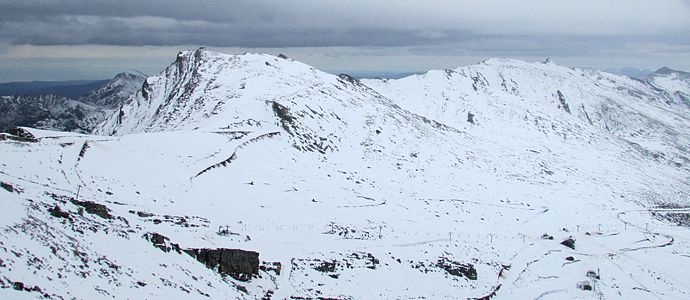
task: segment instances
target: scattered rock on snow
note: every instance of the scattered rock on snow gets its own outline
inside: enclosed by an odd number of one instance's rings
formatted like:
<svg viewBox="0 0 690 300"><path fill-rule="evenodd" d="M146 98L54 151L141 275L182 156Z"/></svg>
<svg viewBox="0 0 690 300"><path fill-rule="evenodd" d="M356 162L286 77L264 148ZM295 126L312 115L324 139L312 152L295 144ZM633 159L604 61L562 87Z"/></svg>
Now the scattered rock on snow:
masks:
<svg viewBox="0 0 690 300"><path fill-rule="evenodd" d="M459 262L450 260L444 257L440 257L436 265L436 266L443 269L451 275L456 276L463 276L471 280L477 280L477 272L473 265L469 263L464 264Z"/></svg>
<svg viewBox="0 0 690 300"><path fill-rule="evenodd" d="M562 241L561 244L574 250L575 250L575 239L574 239L571 237L569 237L569 238Z"/></svg>
<svg viewBox="0 0 690 300"><path fill-rule="evenodd" d="M259 265L259 269L265 272L274 272L278 277L281 273L282 267L282 264L279 262L266 262L262 261L260 267Z"/></svg>
<svg viewBox="0 0 690 300"><path fill-rule="evenodd" d="M160 234L156 233L145 233L143 238L151 242L156 247L160 249L165 252L169 252L173 250L179 253L182 253L179 245L174 243L170 243L169 238Z"/></svg>
<svg viewBox="0 0 690 300"><path fill-rule="evenodd" d="M212 249L201 248L203 249L189 249L183 250L188 254L204 264L209 268L218 270L219 273L228 275L235 279L242 281L249 281L253 276L258 275L259 265L259 252L247 251L239 249L228 249L224 248Z"/></svg>
<svg viewBox="0 0 690 300"><path fill-rule="evenodd" d="M102 218L107 219L112 219L113 217L109 212L110 210L104 205L100 204L90 201L81 201L74 199L69 200L75 205L83 207L87 213L94 214Z"/></svg>
<svg viewBox="0 0 690 300"><path fill-rule="evenodd" d="M71 221L71 217L69 213L69 212L64 211L56 204L53 208L49 208L48 211L50 212L51 216L59 218L63 218L67 219Z"/></svg>

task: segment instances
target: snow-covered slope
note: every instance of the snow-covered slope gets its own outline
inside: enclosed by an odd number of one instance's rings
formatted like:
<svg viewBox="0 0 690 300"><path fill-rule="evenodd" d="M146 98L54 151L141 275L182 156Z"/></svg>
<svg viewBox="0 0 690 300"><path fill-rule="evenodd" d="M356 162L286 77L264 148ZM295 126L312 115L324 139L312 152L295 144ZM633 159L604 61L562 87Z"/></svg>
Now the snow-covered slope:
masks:
<svg viewBox="0 0 690 300"><path fill-rule="evenodd" d="M671 97L676 97L677 101L684 104L688 107L690 107L690 73L674 70L667 67L663 67L648 75L644 80L667 93L671 94Z"/></svg>
<svg viewBox="0 0 690 300"><path fill-rule="evenodd" d="M80 99L82 101L98 107L109 109L116 109L132 94L134 94L141 89L142 84L146 78L142 75L124 72L118 74L105 85L91 92Z"/></svg>
<svg viewBox="0 0 690 300"><path fill-rule="evenodd" d="M227 55L200 49L179 54L175 62L158 76L148 78L142 89L97 129L102 135L80 135L27 129L0 136L2 221L0 237L0 294L5 298L41 297L90 299L94 298L399 299L421 298L434 299L592 299L601 295L607 299L685 299L690 291L690 283L684 273L688 266L687 213L690 169L687 158L687 113L668 103L648 84L600 73L583 74L562 67L501 60L467 68L483 70L464 77L462 70L438 71L394 81L362 81L328 74L287 58L256 54ZM575 288L589 270L599 271L595 292ZM655 125L634 136L629 133L650 124ZM560 244L572 236L575 249ZM510 65L511 75L499 70Z"/></svg>
<svg viewBox="0 0 690 300"><path fill-rule="evenodd" d="M585 145L596 140L606 140L614 136L628 143L647 155L666 159L672 162L687 162L690 140L690 135L687 130L690 119L690 107L670 91L656 86L651 83L597 71L567 68L550 63L529 63L512 59L493 58L476 65L449 70L435 70L397 80L365 80L364 82L404 108L441 122L463 129L486 132L517 131L532 136L542 135L546 138L574 139ZM688 87L688 80L677 77L667 77L667 88Z"/></svg>

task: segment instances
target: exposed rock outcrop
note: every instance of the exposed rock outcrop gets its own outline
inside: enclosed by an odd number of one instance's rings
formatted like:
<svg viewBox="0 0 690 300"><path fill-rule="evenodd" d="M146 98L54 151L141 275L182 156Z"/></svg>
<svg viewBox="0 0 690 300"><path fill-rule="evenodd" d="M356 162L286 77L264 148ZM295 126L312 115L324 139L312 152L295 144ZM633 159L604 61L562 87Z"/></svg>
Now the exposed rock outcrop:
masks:
<svg viewBox="0 0 690 300"><path fill-rule="evenodd" d="M234 249L219 248L217 249L188 249L183 251L203 263L209 268L213 269L217 269L219 273L228 275L240 281L249 281L254 275L258 275L259 267L259 253L257 252Z"/></svg>
<svg viewBox="0 0 690 300"><path fill-rule="evenodd" d="M571 236L570 238L564 240L560 243L563 245L574 250L575 250L575 238L574 240Z"/></svg>
<svg viewBox="0 0 690 300"><path fill-rule="evenodd" d="M175 251L181 254L181 250L179 244L171 243L169 238L160 234L156 233L147 233L142 237L149 241L156 247L160 249L165 252Z"/></svg>
<svg viewBox="0 0 690 300"><path fill-rule="evenodd" d="M100 204L90 201L80 201L75 199L71 199L71 202L75 205L83 207L86 211L88 213L97 215L102 218L107 219L111 219L114 217L110 213L108 208L104 205Z"/></svg>
<svg viewBox="0 0 690 300"><path fill-rule="evenodd" d="M437 262L436 266L443 269L451 275L456 276L463 276L471 280L477 280L477 272L473 265L469 263L464 264L462 263L450 260L442 256Z"/></svg>

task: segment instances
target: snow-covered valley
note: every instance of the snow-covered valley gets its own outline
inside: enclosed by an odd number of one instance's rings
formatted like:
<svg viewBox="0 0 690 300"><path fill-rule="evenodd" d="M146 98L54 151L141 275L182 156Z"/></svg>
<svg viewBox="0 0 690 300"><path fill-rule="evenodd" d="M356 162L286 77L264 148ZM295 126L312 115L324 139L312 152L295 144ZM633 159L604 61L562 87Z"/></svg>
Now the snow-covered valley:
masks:
<svg viewBox="0 0 690 300"><path fill-rule="evenodd" d="M264 299L690 299L688 217L690 210L690 108L687 96L690 80L667 70L644 82L600 72L566 68L555 64L492 59L473 66L435 71L396 80L361 80L328 74L286 57L257 54L229 55L199 49L180 53L175 62L159 75L152 77L91 135L23 128L0 136L0 207L0 297L7 299L45 298L62 299L161 299L165 298ZM578 289L585 280L594 290ZM585 276L592 270L599 279Z"/></svg>

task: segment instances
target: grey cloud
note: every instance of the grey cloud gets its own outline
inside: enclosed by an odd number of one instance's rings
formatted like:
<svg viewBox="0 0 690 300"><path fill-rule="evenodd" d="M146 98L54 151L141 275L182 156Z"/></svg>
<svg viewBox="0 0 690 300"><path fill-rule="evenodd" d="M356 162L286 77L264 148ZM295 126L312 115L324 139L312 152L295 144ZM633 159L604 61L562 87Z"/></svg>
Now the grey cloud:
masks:
<svg viewBox="0 0 690 300"><path fill-rule="evenodd" d="M299 52L305 61L327 69L423 70L428 68L453 67L487 57L498 56L532 59L560 57L562 62L580 66L642 63L633 65L651 68L664 63L687 69L690 45L690 0L570 0L554 1L532 0L433 0L423 1L401 0L350 0L346 1L314 0L273 1L267 0L204 0L194 1L172 0L34 0L30 1L0 0L0 65L6 70L22 68L10 60L20 57L53 57L46 49L60 48L62 54L67 52L95 56L107 46L113 51L121 51L121 57L142 58L138 46L171 49L172 56L178 49L199 46L232 49L243 52L249 48L261 52ZM155 56L165 63L169 57ZM80 66L90 66L92 62L80 62ZM35 53L28 49L41 48L45 49ZM96 52L85 53L85 48Z"/></svg>
<svg viewBox="0 0 690 300"><path fill-rule="evenodd" d="M472 38L481 42L481 37L524 36L529 40L540 39L556 36L584 40L598 35L654 38L660 35L676 34L687 38L690 25L690 7L686 0L657 0L653 10L646 10L649 1L635 0L579 0L545 2L536 0L510 1L487 0L481 1L440 0L422 1L339 1L305 0L283 1L251 0L226 1L136 0L98 0L86 1L64 0L44 0L28 1L0 0L0 39L13 44L57 45L86 44L121 45L180 45L195 44L215 46L270 47L335 46L412 46L430 43L439 44L460 42ZM670 43L679 43L681 39L666 39Z"/></svg>
<svg viewBox="0 0 690 300"><path fill-rule="evenodd" d="M297 29L286 26L259 24L243 24L219 23L204 21L187 21L157 17L135 17L131 18L115 17L69 16L53 16L27 23L13 22L6 24L0 30L0 34L12 44L57 45L80 45L89 44L112 45L204 45L224 47L232 46L251 47L370 46L403 46L442 42L467 38L472 34L453 30L439 31L433 34L423 30L407 30L391 28L367 28L354 26L350 28L319 28Z"/></svg>

